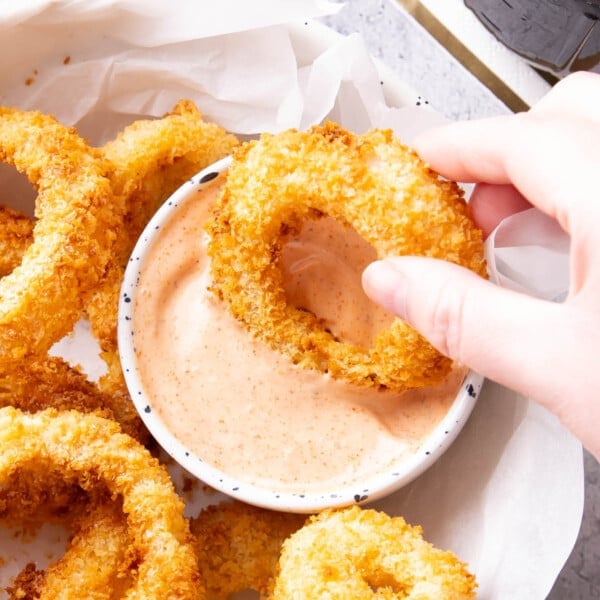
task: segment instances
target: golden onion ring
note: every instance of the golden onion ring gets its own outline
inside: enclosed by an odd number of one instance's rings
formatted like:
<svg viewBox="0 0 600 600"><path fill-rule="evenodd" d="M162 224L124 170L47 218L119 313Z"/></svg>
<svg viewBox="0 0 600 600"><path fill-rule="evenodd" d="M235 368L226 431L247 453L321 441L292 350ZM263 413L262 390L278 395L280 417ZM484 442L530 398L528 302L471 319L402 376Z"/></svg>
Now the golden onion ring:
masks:
<svg viewBox="0 0 600 600"><path fill-rule="evenodd" d="M115 139L108 142L100 149L103 155L111 164L111 180L116 193L124 198L125 206L117 231L118 238L105 274L87 302L85 308L94 336L100 344L102 357L109 370L98 382L99 390L115 398L122 398L124 403L129 403L129 396L122 372L117 347L117 315L119 295L126 265L137 239L150 218L162 203L179 187L192 176L206 166L227 155L239 144L238 139L216 124L205 121L194 103L188 100L180 100L170 113L159 119L144 119L136 121L121 131Z"/></svg>
<svg viewBox="0 0 600 600"><path fill-rule="evenodd" d="M252 333L301 366L316 369L361 385L400 389L430 385L442 379L452 364L405 322L395 318L391 326L378 334L369 349L339 340L319 322L318 315L287 304L280 261L283 234L299 231L305 220L327 215L354 229L376 250L378 257L408 254L434 257L458 263L482 275L485 271L481 233L473 224L461 191L455 183L442 180L411 151L395 139L390 131L375 130L363 135L354 135L331 123L303 132L291 130L275 135L263 135L259 141L249 142L236 152L212 220L208 226L213 291L227 302L233 315L245 324Z"/></svg>
<svg viewBox="0 0 600 600"><path fill-rule="evenodd" d="M244 504L240 502L223 502L217 505L207 506L191 523L191 530L195 538L195 544L200 571L209 598L227 600L233 594L249 590L257 592L261 598L267 598L274 582L282 544L288 536L302 526L307 517L302 515L272 511Z"/></svg>
<svg viewBox="0 0 600 600"><path fill-rule="evenodd" d="M62 476L68 481L76 481L84 491L107 490L112 498L120 500L127 520L127 533L130 538L130 550L136 558L136 579L124 597L129 599L172 598L196 600L203 592L188 522L183 516L184 504L175 491L166 469L142 446L132 438L120 432L118 424L98 416L71 411L60 412L50 409L30 415L11 407L0 408L0 486L11 478L12 473L36 465L47 465L52 469L60 469Z"/></svg>
<svg viewBox="0 0 600 600"><path fill-rule="evenodd" d="M272 600L287 600L291 598L342 600L350 598L378 598L412 600L427 598L450 600L465 600L474 597L477 585L474 576L468 572L465 565L451 552L438 549L423 540L421 528L408 525L401 517L391 517L382 512L355 506L342 510L327 510L310 518L308 523L284 542Z"/></svg>
<svg viewBox="0 0 600 600"><path fill-rule="evenodd" d="M84 142L73 129L63 126L52 117L34 111L0 108L0 160L12 165L27 176L38 192L35 210L36 220L33 232L33 242L27 249L20 264L0 281L0 362L4 365L16 362L24 356L46 352L54 342L70 332L81 313L88 294L104 273L115 237L115 230L121 218L120 197L114 194L109 176L110 164Z"/></svg>
<svg viewBox="0 0 600 600"><path fill-rule="evenodd" d="M111 393L101 391L95 383L89 381L84 373L58 357L45 355L45 357L30 357L22 359L18 364L13 365L8 373L0 372L0 407L13 406L25 412L32 413L48 408L54 408L58 410L77 410L83 413L95 412L118 422L123 431L143 443L147 442L150 436L128 395L122 395L117 392Z"/></svg>
<svg viewBox="0 0 600 600"><path fill-rule="evenodd" d="M145 119L136 121L121 131L115 139L108 142L100 149L103 156L112 164L110 176L116 193L124 197L126 209L117 229L118 237L106 274L86 305L86 310L95 336L104 352L116 351L116 333L118 298L125 268L137 239L154 213L171 194L192 176L205 167L230 153L239 143L235 137L216 124L205 121L196 106L190 100L180 100L170 113L159 119Z"/></svg>
<svg viewBox="0 0 600 600"><path fill-rule="evenodd" d="M115 598L122 598L135 579L136 569L136 557L134 552L130 552L130 540L128 534L127 521L118 502L113 502L106 498L101 498L87 503L82 513L74 519L72 536L65 552L59 559L53 561L43 570L37 569L35 563L29 563L14 579L11 586L6 590L10 600L22 600L26 598L34 598L38 600L53 600L78 596L85 590L86 597L96 600L111 600Z"/></svg>

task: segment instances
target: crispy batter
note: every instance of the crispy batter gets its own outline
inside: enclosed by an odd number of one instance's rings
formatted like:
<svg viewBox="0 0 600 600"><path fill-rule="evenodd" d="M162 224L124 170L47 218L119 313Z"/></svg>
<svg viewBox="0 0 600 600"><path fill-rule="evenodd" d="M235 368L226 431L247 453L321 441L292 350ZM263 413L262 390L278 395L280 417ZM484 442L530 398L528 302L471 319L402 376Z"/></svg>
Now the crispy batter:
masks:
<svg viewBox="0 0 600 600"><path fill-rule="evenodd" d="M303 221L325 214L354 229L373 246L379 258L393 255L412 254L444 259L463 265L482 275L485 270L481 232L472 223L461 191L455 183L440 180L414 153L394 139L390 131L377 130L358 136L331 123L303 132L292 130L276 135L263 135L259 141L247 143L236 153L213 218L207 227L211 239L209 245L214 292L227 302L233 314L254 334L301 366L320 370L361 385L401 389L430 385L441 380L452 364L405 322L397 319L376 337L370 349L339 340L320 323L318 316L287 304L279 260L282 249L282 234L300 230Z"/></svg>
<svg viewBox="0 0 600 600"><path fill-rule="evenodd" d="M103 385L103 390L89 381L83 373L67 364L61 358L47 356L28 356L4 371L0 371L0 406L14 406L28 412L34 412L45 408L72 409L88 412L97 412L120 423L124 431L144 443L150 439L149 433L139 417L131 400L124 382L117 385ZM27 249L33 240L34 221L25 214L0 205L0 277L9 273L20 264ZM119 365L117 376L105 378L110 382L117 380L121 373ZM118 362L116 351L111 358ZM115 368L113 363L109 368Z"/></svg>
<svg viewBox="0 0 600 600"><path fill-rule="evenodd" d="M33 234L34 222L30 217L23 213L9 208L5 206L0 206L0 278L12 272L21 262L25 252L33 240Z"/></svg>
<svg viewBox="0 0 600 600"><path fill-rule="evenodd" d="M203 510L191 524L191 529L196 539L195 543L201 575L206 587L208 600L228 600L231 594L248 590L258 592L261 598L268 598L272 586L283 541L304 523L306 516L272 511L247 505L240 502L223 502L217 505L212 505Z"/></svg>
<svg viewBox="0 0 600 600"><path fill-rule="evenodd" d="M38 570L35 563L28 563L13 580L12 585L3 590L8 594L8 600L33 600L39 598L43 586L44 578L44 571Z"/></svg>
<svg viewBox="0 0 600 600"><path fill-rule="evenodd" d="M150 217L165 199L188 178L202 168L229 153L238 141L217 125L205 122L196 107L190 101L181 101L170 114L161 119L136 121L101 149L92 151L104 157L114 196L111 202L112 218L110 234L115 240L100 283L94 289L86 307L93 331L102 348L102 356L108 366L108 374L100 380L98 387L92 385L79 373L38 352L27 364L19 363L0 373L0 380L4 385L4 393L0 393L0 405L14 405L29 411L48 407L75 408L87 412L101 408L120 422L126 431L142 441L149 437L135 411L122 375L116 341L117 312L118 296L126 264L137 238ZM0 263L0 275L8 274L20 263L32 240L33 221L23 214L1 207L0 212L0 250L5 244L6 250ZM45 126L53 120L49 117L19 113L26 123L28 119ZM44 209L40 193L38 210ZM59 133L63 133L61 126L55 125ZM37 325L46 328L46 322Z"/></svg>
<svg viewBox="0 0 600 600"><path fill-rule="evenodd" d="M80 488L76 479L63 476L59 468L47 461L31 461L13 470L10 475L3 479L0 488L0 520L3 525L18 528L25 537L34 536L45 523L69 525L73 517L88 500L86 493Z"/></svg>
<svg viewBox="0 0 600 600"><path fill-rule="evenodd" d="M112 260L100 286L85 307L95 335L104 351L116 350L116 332L118 297L126 265L135 244L143 229L154 213L167 198L190 177L206 166L227 155L239 144L238 140L219 126L205 121L192 101L182 100L162 119L137 121L123 130L115 140L109 142L100 150L113 166L111 176L116 192L126 199L125 214L119 230L118 240Z"/></svg>
<svg viewBox="0 0 600 600"><path fill-rule="evenodd" d="M65 582L69 582L80 590L85 590L85 598L91 600L110 600L123 597L134 582L138 556L131 552L131 542L128 532L127 521L118 503L103 502L91 505L83 516L75 522L75 532L63 557L45 569L43 592L39 598L51 600L69 599L65 592Z"/></svg>
<svg viewBox="0 0 600 600"><path fill-rule="evenodd" d="M137 239L154 213L167 198L190 177L206 166L227 155L239 144L238 140L219 126L205 121L192 101L182 100L162 119L136 121L101 149L103 154L112 164L111 178L117 194L125 198L125 211L118 232L118 240L103 278L86 305L86 312L91 324L93 333L101 346L101 355L108 366L108 372L98 383L100 389L113 397L129 398L121 369L117 348L117 321L118 299L126 265Z"/></svg>
<svg viewBox="0 0 600 600"><path fill-rule="evenodd" d="M461 600L474 597L477 585L473 576L467 570L466 566L450 552L440 550L423 540L421 528L409 526L401 517L389 517L386 513L354 507L341 510L328 510L310 518L309 522L284 542L272 600L298 598L305 600L362 598L401 599L409 600L428 599Z"/></svg>
<svg viewBox="0 0 600 600"><path fill-rule="evenodd" d="M86 600L115 600L123 597L134 582L136 569L136 556L130 552L130 540L127 527L127 521L118 502L112 502L104 498L100 502L93 501L88 504L83 512L74 520L73 527L74 533L63 556L52 562L45 570L38 570L35 564L29 564L14 580L12 586L8 588L9 600L25 599L54 600L69 600L84 591Z"/></svg>
<svg viewBox="0 0 600 600"><path fill-rule="evenodd" d="M108 367L118 372L104 379L112 385L104 384L102 389L88 380L85 375L59 358L48 356L28 356L17 363L10 365L10 369L0 370L0 406L14 406L28 412L33 412L51 407L59 409L75 409L84 412L98 412L119 422L125 432L145 443L150 437L131 400L125 384L118 379L122 377L117 352L109 356L113 363ZM6 275L19 265L27 248L32 241L33 220L24 214L0 205L0 276Z"/></svg>
<svg viewBox="0 0 600 600"><path fill-rule="evenodd" d="M0 160L9 163L25 174L38 191L35 211L37 219L34 228L34 241L26 250L21 264L0 280L0 364L5 368L27 355L44 353L59 339L71 331L83 308L87 296L100 279L111 255L115 229L121 217L120 197L114 193L108 174L110 163L83 141L73 129L61 125L53 117L36 112L5 108L0 108Z"/></svg>
<svg viewBox="0 0 600 600"><path fill-rule="evenodd" d="M133 586L127 591L126 598L154 598L197 599L202 592L189 526L183 515L184 505L177 495L167 472L149 452L131 437L121 433L117 424L96 415L50 409L29 415L11 407L0 408L0 487L4 484L16 470L38 464L49 464L60 470L65 480L76 479L83 490L93 492L98 486L106 488L113 498L121 500L127 520L127 532L131 539L129 550L135 558L137 577ZM72 598L82 589L70 589Z"/></svg>
<svg viewBox="0 0 600 600"><path fill-rule="evenodd" d="M47 356L43 358L34 357L25 359L13 366L8 374L0 372L0 407L13 406L30 413L49 408L55 408L61 410L77 410L84 413L93 412L99 413L108 418L112 418L120 424L124 432L144 443L149 440L149 434L128 395L124 397L120 395L120 390L113 394L101 391L96 385L88 380L85 374L69 365L59 357Z"/></svg>

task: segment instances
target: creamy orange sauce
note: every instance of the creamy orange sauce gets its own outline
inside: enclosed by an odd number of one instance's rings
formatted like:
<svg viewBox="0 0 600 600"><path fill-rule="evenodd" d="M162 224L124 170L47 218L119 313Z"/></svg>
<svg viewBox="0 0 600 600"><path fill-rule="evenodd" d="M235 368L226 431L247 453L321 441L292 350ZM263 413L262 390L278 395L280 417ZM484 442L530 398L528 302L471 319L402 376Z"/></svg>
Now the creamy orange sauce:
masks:
<svg viewBox="0 0 600 600"><path fill-rule="evenodd" d="M364 241L354 229L343 226L333 219L328 217L305 223L300 234L285 238L280 263L284 276L285 289L288 301L293 306L311 311L319 317L325 327L341 340L368 347L377 333L392 322L393 317L368 299L362 290L361 273L376 257L375 249Z"/></svg>
<svg viewBox="0 0 600 600"><path fill-rule="evenodd" d="M254 338L230 314L225 305L206 291L210 283L204 224L219 188L219 179L212 184L177 208L176 216L162 229L150 250L140 276L133 321L135 349L141 380L153 408L174 435L198 457L242 481L290 492L320 490L354 482L381 471L398 458L412 454L447 412L465 372L456 370L445 383L434 388L399 393L354 387L323 374L298 368ZM315 312L339 338L367 345L374 335L392 317L373 305L362 291L359 278L363 267L374 258L371 248L353 231L348 231L326 218L305 226L300 234L287 241L280 264L287 276L286 292L291 303Z"/></svg>

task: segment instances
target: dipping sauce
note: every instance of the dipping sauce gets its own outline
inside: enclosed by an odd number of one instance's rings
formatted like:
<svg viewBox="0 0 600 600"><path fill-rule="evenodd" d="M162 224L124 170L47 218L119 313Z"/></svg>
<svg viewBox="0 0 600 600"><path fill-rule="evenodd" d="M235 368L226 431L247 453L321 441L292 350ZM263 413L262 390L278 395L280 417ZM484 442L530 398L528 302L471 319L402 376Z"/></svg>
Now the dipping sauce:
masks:
<svg viewBox="0 0 600 600"><path fill-rule="evenodd" d="M227 306L209 293L210 277L204 226L224 178L220 177L181 204L155 238L141 269L133 314L133 331L137 365L142 385L154 411L177 439L199 458L240 481L288 493L313 492L347 485L383 471L394 461L413 454L448 411L466 372L456 368L440 386L400 393L356 387L318 372L301 369L254 338L229 312ZM289 303L315 312L341 340L367 344L392 318L366 298L360 283L360 272L374 257L372 248L354 232L327 218L306 223L299 234L287 240L281 258Z"/></svg>

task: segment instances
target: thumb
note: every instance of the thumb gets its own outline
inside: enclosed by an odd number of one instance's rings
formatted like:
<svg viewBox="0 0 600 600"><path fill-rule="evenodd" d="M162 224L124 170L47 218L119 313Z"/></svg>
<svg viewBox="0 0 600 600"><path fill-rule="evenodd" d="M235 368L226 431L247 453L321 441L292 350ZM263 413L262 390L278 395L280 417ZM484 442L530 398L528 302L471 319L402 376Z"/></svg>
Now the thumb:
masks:
<svg viewBox="0 0 600 600"><path fill-rule="evenodd" d="M533 393L538 397L547 390L550 353L561 344L560 335L570 336L560 312L561 306L498 287L466 269L445 261L419 257L395 257L373 262L363 272L363 287L370 298L409 323L442 353L487 377L529 396Z"/></svg>

